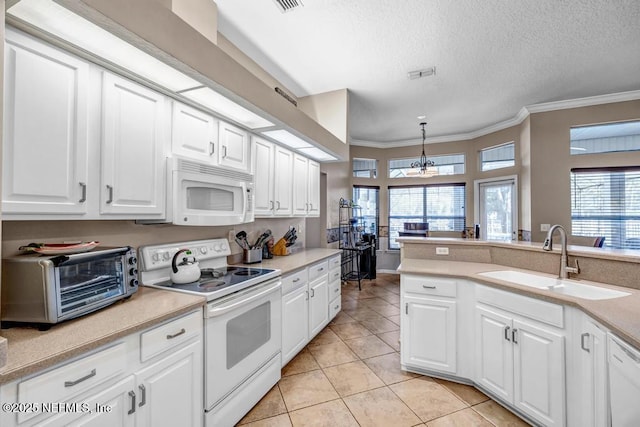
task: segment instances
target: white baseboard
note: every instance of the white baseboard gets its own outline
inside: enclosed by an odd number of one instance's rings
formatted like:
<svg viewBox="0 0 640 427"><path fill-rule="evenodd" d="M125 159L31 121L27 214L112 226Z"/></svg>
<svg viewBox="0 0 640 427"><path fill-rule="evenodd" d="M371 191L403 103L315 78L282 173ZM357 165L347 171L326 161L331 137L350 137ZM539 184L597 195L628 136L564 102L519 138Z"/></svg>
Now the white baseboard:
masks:
<svg viewBox="0 0 640 427"><path fill-rule="evenodd" d="M394 274L401 274L396 270L378 269L376 271L377 273Z"/></svg>

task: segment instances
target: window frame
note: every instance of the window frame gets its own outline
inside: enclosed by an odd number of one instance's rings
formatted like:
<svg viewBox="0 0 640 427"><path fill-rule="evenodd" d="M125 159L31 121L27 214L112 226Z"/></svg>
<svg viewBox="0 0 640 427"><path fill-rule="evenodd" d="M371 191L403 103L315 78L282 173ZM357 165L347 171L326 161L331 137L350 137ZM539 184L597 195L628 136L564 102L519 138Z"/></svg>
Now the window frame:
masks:
<svg viewBox="0 0 640 427"><path fill-rule="evenodd" d="M452 163L432 166L436 168L442 166L449 166L462 165L463 171L458 173L442 174L439 173L433 176L459 176L467 173L467 155L462 151L461 153L452 153L432 155L427 155L427 160L433 160L438 158L454 156L462 156L462 163ZM415 157L400 157L398 158L392 158L387 160L387 178L395 180L396 179L419 178L424 177L419 175L413 176L392 176L391 161L409 161L414 162L419 159ZM399 169L414 169L407 166L407 168L396 168Z"/></svg>
<svg viewBox="0 0 640 427"><path fill-rule="evenodd" d="M371 179L376 179L379 174L379 165L380 161L377 159L360 157L354 157L351 159L352 171L352 178ZM354 166L354 161L371 161L375 162L375 169L360 169L356 170ZM363 172L368 171L370 176L357 176L355 172Z"/></svg>
<svg viewBox="0 0 640 427"><path fill-rule="evenodd" d="M392 247L391 224L392 217L391 210L391 196L392 190L396 189L419 188L423 188L422 205L422 222L429 222L429 218L433 221L433 217L428 216L428 209L427 188L444 187L463 187L462 208L463 213L462 216L456 216L438 217L438 219L447 218L453 221L459 220L461 219L463 224L461 230L451 230L463 232L461 231L466 227L467 221L467 209L466 205L467 193L467 186L466 182L449 182L447 183L419 184L407 185L395 185L387 187L387 223L389 230L388 236L387 249L393 251L398 250L401 248ZM430 226L430 231L441 231L439 230L435 230Z"/></svg>
<svg viewBox="0 0 640 427"><path fill-rule="evenodd" d="M483 148L478 151L478 167L480 172L487 172L502 169L508 168L516 166L516 146L515 141L510 141L503 143ZM513 164L498 167L494 168L484 169L485 162L483 160L483 154L492 150L497 150L508 146L513 146ZM500 161L505 161L503 160L497 160Z"/></svg>

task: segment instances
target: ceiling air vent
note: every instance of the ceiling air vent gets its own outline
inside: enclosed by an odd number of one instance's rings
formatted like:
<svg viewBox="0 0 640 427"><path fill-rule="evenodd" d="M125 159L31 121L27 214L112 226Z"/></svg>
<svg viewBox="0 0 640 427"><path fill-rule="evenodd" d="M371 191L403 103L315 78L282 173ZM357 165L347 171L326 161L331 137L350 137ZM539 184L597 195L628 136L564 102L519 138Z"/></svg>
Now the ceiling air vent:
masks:
<svg viewBox="0 0 640 427"><path fill-rule="evenodd" d="M302 0L274 0L274 1L278 6L281 11L283 13L291 11L303 6Z"/></svg>

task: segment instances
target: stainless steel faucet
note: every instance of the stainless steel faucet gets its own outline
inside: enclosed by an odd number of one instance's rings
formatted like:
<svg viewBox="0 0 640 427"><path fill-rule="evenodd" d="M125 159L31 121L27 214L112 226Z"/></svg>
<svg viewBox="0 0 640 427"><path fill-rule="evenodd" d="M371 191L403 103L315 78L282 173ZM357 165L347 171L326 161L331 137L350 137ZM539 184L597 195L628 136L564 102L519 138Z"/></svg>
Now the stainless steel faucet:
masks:
<svg viewBox="0 0 640 427"><path fill-rule="evenodd" d="M560 234L560 241L562 248L561 253L560 268L558 278L565 279L569 277L569 273L576 274L580 272L578 261L576 259L575 267L571 267L568 265L567 246L567 235L565 230L560 224L556 224L550 227L543 245L543 250L548 251L552 251L553 241L553 235L556 230L558 230Z"/></svg>

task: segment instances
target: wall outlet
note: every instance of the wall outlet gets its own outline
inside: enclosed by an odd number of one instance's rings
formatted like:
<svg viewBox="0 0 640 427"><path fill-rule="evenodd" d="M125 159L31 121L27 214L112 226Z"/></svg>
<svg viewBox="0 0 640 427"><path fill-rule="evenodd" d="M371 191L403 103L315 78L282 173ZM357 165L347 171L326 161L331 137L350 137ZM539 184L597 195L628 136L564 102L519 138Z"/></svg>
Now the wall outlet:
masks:
<svg viewBox="0 0 640 427"><path fill-rule="evenodd" d="M436 247L436 255L449 255L449 248L447 247Z"/></svg>
<svg viewBox="0 0 640 427"><path fill-rule="evenodd" d="M228 238L229 242L234 242L236 234L235 229L231 229L229 232Z"/></svg>
<svg viewBox="0 0 640 427"><path fill-rule="evenodd" d="M541 232L545 232L549 231L550 227L550 224L541 224L540 226L540 230Z"/></svg>

